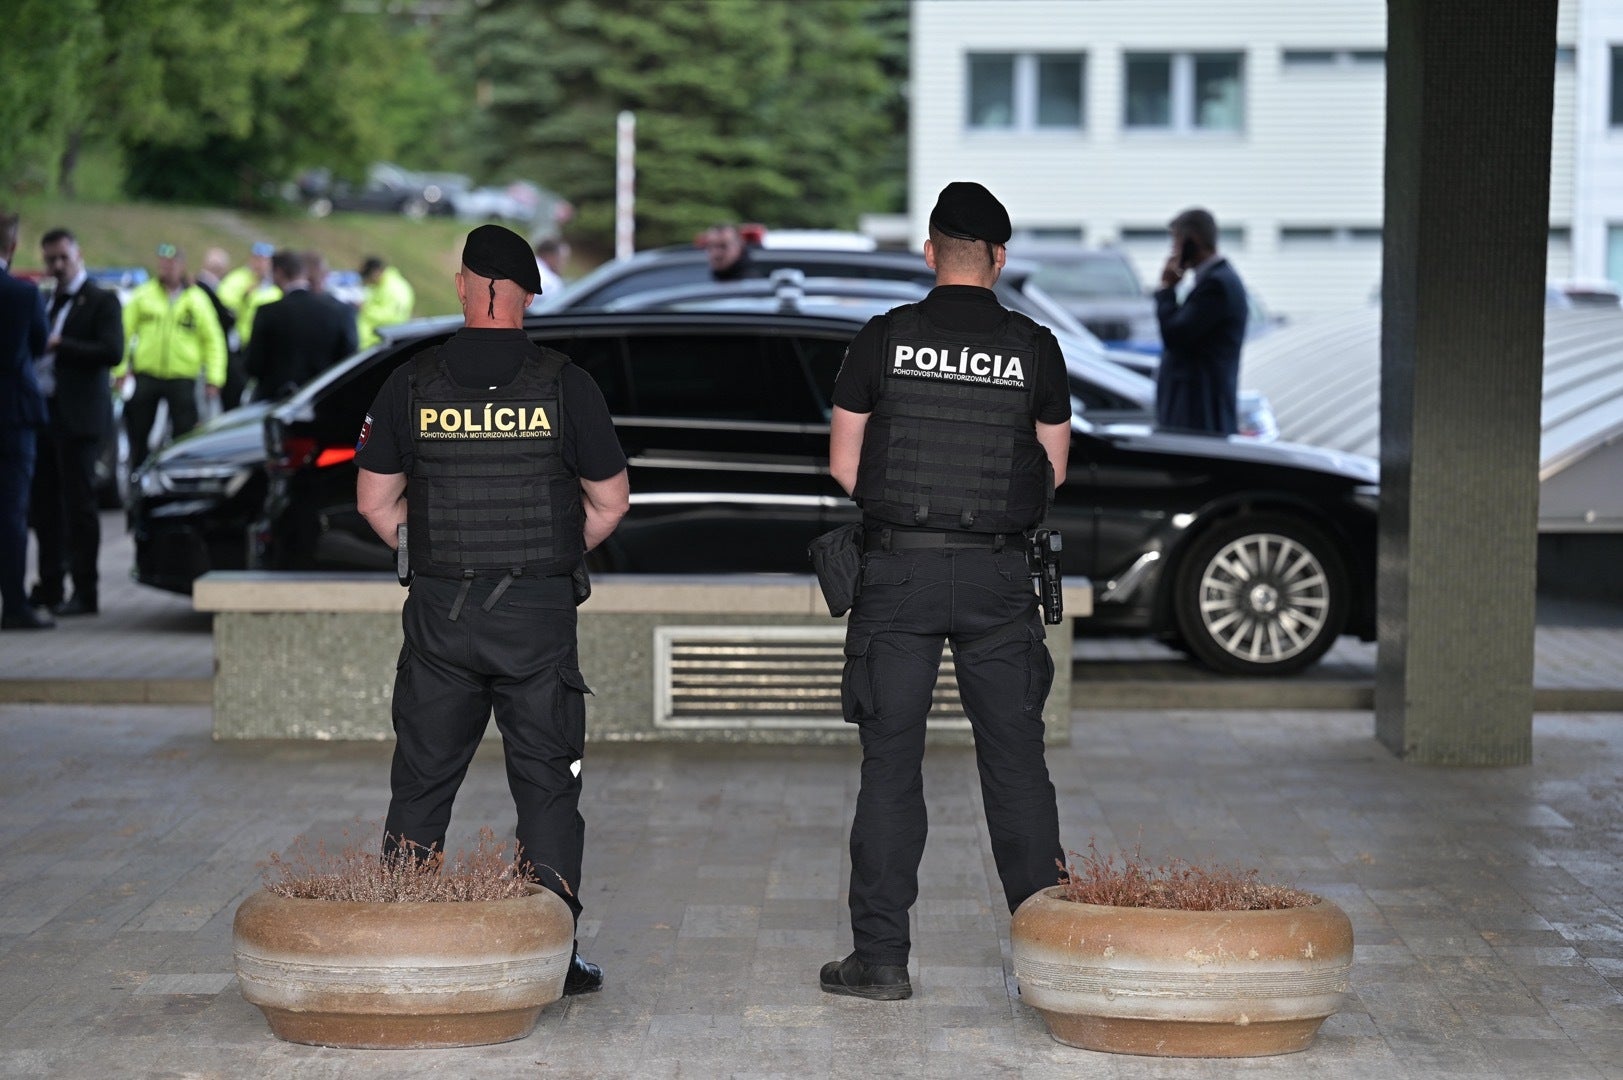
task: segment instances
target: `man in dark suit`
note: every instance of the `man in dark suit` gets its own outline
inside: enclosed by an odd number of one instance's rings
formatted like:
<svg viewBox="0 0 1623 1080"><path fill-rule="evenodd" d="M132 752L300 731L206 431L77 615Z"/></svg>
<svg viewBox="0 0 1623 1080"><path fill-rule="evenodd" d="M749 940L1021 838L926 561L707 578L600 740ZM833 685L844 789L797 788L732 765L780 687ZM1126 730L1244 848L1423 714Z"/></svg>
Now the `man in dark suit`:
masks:
<svg viewBox="0 0 1623 1080"><path fill-rule="evenodd" d="M10 274L10 264L18 242L20 223L17 215L0 211L0 604L0 629L42 629L55 625L50 617L29 605L24 584L27 544L28 504L35 457L37 430L47 422L46 407L35 380L33 360L45 350L47 335L45 313L37 286Z"/></svg>
<svg viewBox="0 0 1623 1080"><path fill-rule="evenodd" d="M1238 431L1237 380L1248 309L1246 291L1237 273L1217 249L1218 228L1212 214L1198 207L1179 214L1170 224L1174 252L1165 265L1155 300L1163 347L1157 379L1156 425L1162 429L1230 436ZM1194 271L1194 286L1180 304L1175 289L1187 271Z"/></svg>
<svg viewBox="0 0 1623 1080"><path fill-rule="evenodd" d="M253 400L270 401L281 399L320 372L358 349L354 314L346 305L310 291L304 255L290 250L280 250L272 257L272 278L283 293L282 298L257 310L247 348L247 372L256 382Z"/></svg>
<svg viewBox="0 0 1623 1080"><path fill-rule="evenodd" d="M48 405L49 423L39 439L30 513L38 544L39 581L30 596L32 604L53 608L59 616L94 615L99 609L97 564L100 534L95 484L96 466L103 444L113 431L109 373L122 357L124 342L121 306L116 294L89 280L75 236L60 227L44 234L41 243L44 266L57 282L46 313L49 332L46 352L35 364L36 378ZM72 574L73 595L64 602L65 576Z"/></svg>

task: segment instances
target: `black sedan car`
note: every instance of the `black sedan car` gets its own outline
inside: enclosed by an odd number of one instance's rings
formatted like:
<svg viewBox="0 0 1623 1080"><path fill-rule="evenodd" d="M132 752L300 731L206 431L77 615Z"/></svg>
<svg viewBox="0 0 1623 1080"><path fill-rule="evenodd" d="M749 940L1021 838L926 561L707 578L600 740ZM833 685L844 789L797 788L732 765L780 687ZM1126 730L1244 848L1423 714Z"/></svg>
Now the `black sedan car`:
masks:
<svg viewBox="0 0 1623 1080"><path fill-rule="evenodd" d="M1104 360L1077 357L1066 347L1077 413L1069 473L1048 521L1065 535L1064 571L1093 579L1097 602L1087 630L1153 634L1178 644L1218 671L1282 675L1313 663L1343 631L1373 636L1375 466L1369 460L1286 445L1154 433L1142 424L1098 424L1097 416L1141 417L1147 383L1136 401L1118 391L1135 376ZM592 556L597 570L629 572L807 572L807 541L858 513L828 475L827 440L831 390L846 344L866 317L774 312L585 312L530 320L532 338L572 355L601 385L631 465L632 510L613 537ZM402 327L402 335L333 368L264 416L262 444L251 420L221 424L176 443L145 469L132 513L140 581L181 591L205 569L250 567L388 572L393 558L355 509L354 445L365 412L389 371L455 330L455 319Z"/></svg>

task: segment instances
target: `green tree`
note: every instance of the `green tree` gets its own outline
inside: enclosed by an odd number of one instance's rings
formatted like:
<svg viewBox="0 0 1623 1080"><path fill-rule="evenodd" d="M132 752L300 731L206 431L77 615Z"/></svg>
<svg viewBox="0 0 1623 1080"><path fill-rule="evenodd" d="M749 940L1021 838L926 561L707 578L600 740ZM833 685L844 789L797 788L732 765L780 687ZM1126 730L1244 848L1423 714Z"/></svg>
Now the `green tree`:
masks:
<svg viewBox="0 0 1623 1080"><path fill-rule="evenodd" d="M54 178L59 160L73 132L80 128L92 107L87 83L100 64L102 33L97 0L11 0L4 20L8 61L0 64L0 128L5 142L0 149L0 189L45 188Z"/></svg>
<svg viewBox="0 0 1623 1080"><path fill-rule="evenodd" d="M160 198L247 203L261 200L300 167L322 165L342 174L359 175L370 161L397 156L396 151L437 145L437 136L460 107L429 59L427 34L383 15L344 11L318 0L269 0L268 7L238 27L257 47L234 50L255 57L257 63L231 67L231 77L216 86L228 95L221 107L187 110L193 96L168 101L155 120L121 125L133 193ZM160 72L158 87L197 87L194 69L217 43L195 36L171 42L157 62L136 65L145 75Z"/></svg>
<svg viewBox="0 0 1623 1080"><path fill-rule="evenodd" d="M577 228L605 239L612 230L615 182L615 116L624 109L637 117L637 226L640 245L682 241L717 220L758 219L776 225L851 225L883 186L873 164L884 159L889 130L883 105L890 92L879 64L884 44L868 20L873 0L824 0L813 5L764 0L562 0L539 10L517 0L480 1L459 27L447 27L447 52L464 58L460 76L475 86L480 109L475 129L487 163L530 174L569 197L580 210Z"/></svg>

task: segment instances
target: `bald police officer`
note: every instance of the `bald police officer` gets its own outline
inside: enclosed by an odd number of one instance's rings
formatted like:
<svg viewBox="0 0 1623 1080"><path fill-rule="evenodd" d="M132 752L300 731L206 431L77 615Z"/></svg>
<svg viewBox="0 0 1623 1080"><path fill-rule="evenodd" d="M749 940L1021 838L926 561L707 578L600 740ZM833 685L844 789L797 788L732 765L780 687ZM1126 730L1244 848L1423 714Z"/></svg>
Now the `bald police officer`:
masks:
<svg viewBox="0 0 1623 1080"><path fill-rule="evenodd" d="M517 813L516 839L536 881L560 894L579 920L584 823L578 811L585 732L584 694L576 647L576 597L571 575L586 553L609 536L629 506L626 463L600 389L568 356L533 344L522 327L525 309L540 289L534 256L522 236L487 224L470 232L455 281L466 325L440 346L425 349L390 375L365 420L357 451L359 509L383 540L395 548L403 524L412 583L403 611L404 641L391 708L398 741L391 773L392 798L385 824L387 848L443 849L453 800L494 709ZM596 991L603 973L576 952L566 978L564 994Z"/></svg>
<svg viewBox="0 0 1623 1080"><path fill-rule="evenodd" d="M1070 413L1064 358L1051 331L1001 306L991 291L1001 272L1012 227L1004 207L979 183L956 182L943 189L931 216L925 255L938 283L925 299L874 319L853 339L835 384L830 450L832 474L862 508L864 531L861 584L848 624L842 697L846 720L859 726L864 757L850 844L852 868L849 902L855 951L820 970L824 992L890 1001L911 996L909 916L927 835L921 772L926 722L945 639L952 643L961 698L972 727L993 853L1010 910L1058 878L1059 843L1055 795L1044 759L1042 710L1054 673L1026 563L1026 533L1042 522L1054 486L1066 477Z"/></svg>

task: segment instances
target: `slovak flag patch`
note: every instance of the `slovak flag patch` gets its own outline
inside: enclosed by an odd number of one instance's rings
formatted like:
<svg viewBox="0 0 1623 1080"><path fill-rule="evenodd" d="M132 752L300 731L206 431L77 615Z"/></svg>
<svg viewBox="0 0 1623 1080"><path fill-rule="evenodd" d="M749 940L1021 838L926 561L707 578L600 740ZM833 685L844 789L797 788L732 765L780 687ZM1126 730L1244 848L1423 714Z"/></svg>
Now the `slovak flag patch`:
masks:
<svg viewBox="0 0 1623 1080"><path fill-rule="evenodd" d="M369 440L370 435L372 431L373 419L369 413L364 420L355 449L357 453L365 448Z"/></svg>

